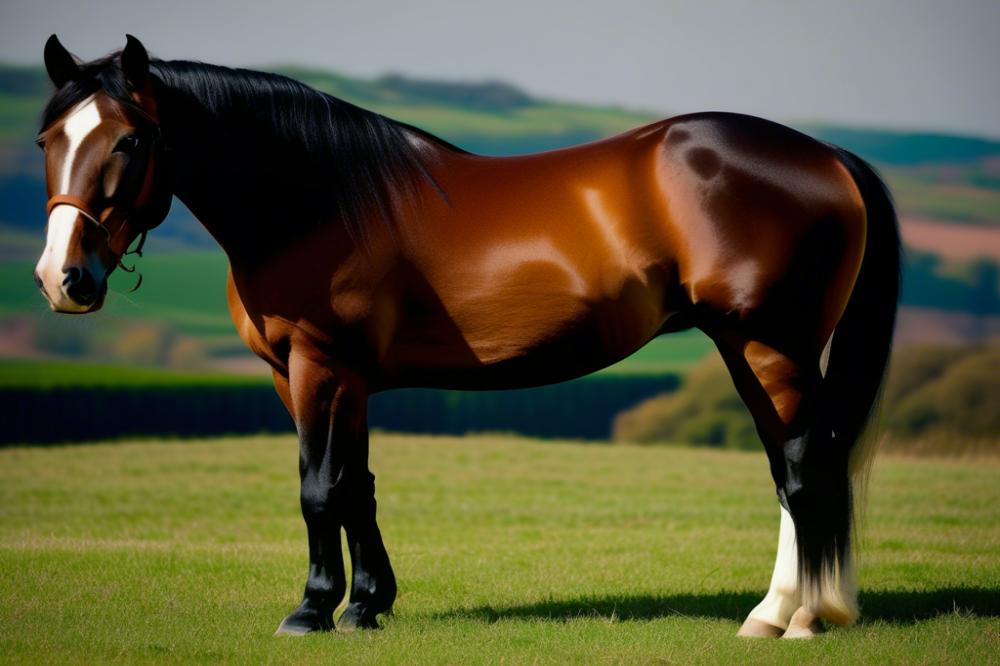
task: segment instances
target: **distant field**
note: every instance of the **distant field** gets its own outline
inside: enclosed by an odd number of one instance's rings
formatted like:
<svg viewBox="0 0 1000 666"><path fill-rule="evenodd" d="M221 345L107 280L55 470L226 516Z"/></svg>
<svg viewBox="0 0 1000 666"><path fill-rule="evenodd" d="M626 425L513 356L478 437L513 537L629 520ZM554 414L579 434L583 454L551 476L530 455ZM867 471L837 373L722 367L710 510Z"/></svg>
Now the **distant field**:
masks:
<svg viewBox="0 0 1000 666"><path fill-rule="evenodd" d="M962 224L932 219L907 217L901 220L901 229L903 240L907 247L941 256L945 261L966 261L982 258L1000 261L1000 225L994 226L971 224Z"/></svg>
<svg viewBox="0 0 1000 666"><path fill-rule="evenodd" d="M714 352L715 348L710 339L698 330L690 330L661 336L653 340L630 357L602 371L606 373L639 375L648 374L661 374L686 371L703 359L706 355Z"/></svg>
<svg viewBox="0 0 1000 666"><path fill-rule="evenodd" d="M895 200L904 214L913 216L992 226L1000 225L1000 189L989 187L978 187L970 185L958 186L953 184L930 181L899 169L884 169L883 173Z"/></svg>
<svg viewBox="0 0 1000 666"><path fill-rule="evenodd" d="M261 384L270 384L270 376L239 375L209 372L187 372L153 368L97 363L42 360L0 359L0 389L21 388L49 389L54 388L80 388L103 387L126 388L158 386L181 386L202 385L239 386Z"/></svg>
<svg viewBox="0 0 1000 666"><path fill-rule="evenodd" d="M176 326L181 332L197 335L232 334L233 329L226 305L226 274L228 263L222 252L152 254L139 261L139 271L143 276L143 284L137 293L127 293L135 283L136 276L118 271L112 275L105 307L101 313L73 322L64 317L58 318L63 325L93 326L97 318L110 316L131 319L152 319ZM0 284L4 285L0 298L0 314L47 311L47 307L31 278L35 261L18 261L0 262Z"/></svg>
<svg viewBox="0 0 1000 666"><path fill-rule="evenodd" d="M154 253L139 261L139 270L143 275L143 283L136 293L128 293L135 280L135 276L119 272L113 274L106 304L101 312L83 318L52 315L31 279L34 261L0 261L0 316L32 315L38 318L39 326L52 328L56 333L67 335L102 336L104 331L131 322L146 322L166 325L182 334L195 337L209 345L229 351L244 349L237 337L226 305L225 287L228 262L221 252ZM655 374L683 370L698 362L713 346L701 332L691 331L668 335L655 340L636 354L605 372L636 374ZM6 370L0 365L0 384ZM61 373L73 373L72 368L64 368ZM21 373L24 378L30 379L30 373Z"/></svg>
<svg viewBox="0 0 1000 666"><path fill-rule="evenodd" d="M270 382L270 375L265 372L258 374L237 374L213 371L194 372L115 364L49 359L0 359L0 388L34 388L112 386L118 387L187 384L238 384ZM600 372L613 375L664 375L683 371L693 366L714 349L710 340L698 331L688 331L663 336L654 340L627 359Z"/></svg>
<svg viewBox="0 0 1000 666"><path fill-rule="evenodd" d="M380 524L399 579L400 596L382 631L276 640L270 636L282 617L298 603L306 568L306 543L298 508L297 449L291 437L0 450L0 662L14 662L463 663L943 663L996 664L1000 638L1000 492L996 466L886 460L876 469L860 574L863 623L849 630L836 629L812 642L748 641L733 636L744 616L765 592L772 565L778 514L763 455L666 448L540 443L514 439L375 436L372 467L378 478Z"/></svg>

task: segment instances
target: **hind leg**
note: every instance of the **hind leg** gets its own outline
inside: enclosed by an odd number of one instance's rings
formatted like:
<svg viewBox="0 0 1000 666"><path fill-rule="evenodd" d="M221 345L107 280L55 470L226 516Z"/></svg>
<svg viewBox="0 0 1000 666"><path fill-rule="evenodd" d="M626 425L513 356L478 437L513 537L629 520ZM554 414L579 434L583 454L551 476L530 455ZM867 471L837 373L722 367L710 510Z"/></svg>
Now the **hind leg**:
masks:
<svg viewBox="0 0 1000 666"><path fill-rule="evenodd" d="M801 606L801 597L798 587L797 560L794 523L788 511L782 506L776 559L769 588L766 596L749 614L737 635L749 637L779 637L785 632L794 613Z"/></svg>
<svg viewBox="0 0 1000 666"><path fill-rule="evenodd" d="M730 333L713 336L733 376L737 388L750 409L767 452L783 518L775 569L767 597L751 612L740 635L777 635L782 629L789 638L814 634L819 628L817 617L839 624L848 624L857 616L849 560L850 497L847 470L847 452L839 446L818 407L822 383L819 355L785 352L763 343Z"/></svg>

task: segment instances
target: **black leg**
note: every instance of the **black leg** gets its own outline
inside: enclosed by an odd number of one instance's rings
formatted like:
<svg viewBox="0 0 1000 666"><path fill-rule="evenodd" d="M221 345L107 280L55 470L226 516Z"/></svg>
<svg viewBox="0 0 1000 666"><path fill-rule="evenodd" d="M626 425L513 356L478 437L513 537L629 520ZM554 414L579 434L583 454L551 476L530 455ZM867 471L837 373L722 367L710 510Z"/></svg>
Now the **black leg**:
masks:
<svg viewBox="0 0 1000 666"><path fill-rule="evenodd" d="M301 509L307 526L309 549L309 569L302 604L281 623L277 633L294 635L334 629L333 612L344 597L346 585L341 544L341 521L337 513L337 496L343 480L343 465L334 447L328 447L320 457L314 456L314 442L304 433L300 438Z"/></svg>
<svg viewBox="0 0 1000 666"><path fill-rule="evenodd" d="M391 608L396 592L395 580L375 519L374 478L368 470L367 394L362 383L346 373L336 373L327 363L292 353L288 387L275 382L287 404L291 404L300 440L301 507L308 531L310 565L303 601L280 625L278 634L300 634L334 629L333 613L345 596L346 588L341 542L341 528L346 529L353 567L350 603L340 622L342 628L377 627L376 615Z"/></svg>
<svg viewBox="0 0 1000 666"><path fill-rule="evenodd" d="M325 364L293 352L290 362L289 383L285 396L291 404L300 442L299 468L301 485L300 503L308 534L309 554L309 571L302 602L279 626L277 633L296 635L317 631L327 631L334 628L333 613L345 596L346 586L341 541L341 530L354 498L349 481L350 461L356 458L358 448L367 449L367 433L365 425L367 396L359 384L337 375Z"/></svg>
<svg viewBox="0 0 1000 666"><path fill-rule="evenodd" d="M374 476L364 467L351 477L357 484L352 490L354 500L351 504L350 515L345 515L345 524L352 566L352 581L348 607L338 621L338 629L345 630L360 628L377 628L376 615L390 611L396 595L396 581L375 518L376 506L374 494Z"/></svg>

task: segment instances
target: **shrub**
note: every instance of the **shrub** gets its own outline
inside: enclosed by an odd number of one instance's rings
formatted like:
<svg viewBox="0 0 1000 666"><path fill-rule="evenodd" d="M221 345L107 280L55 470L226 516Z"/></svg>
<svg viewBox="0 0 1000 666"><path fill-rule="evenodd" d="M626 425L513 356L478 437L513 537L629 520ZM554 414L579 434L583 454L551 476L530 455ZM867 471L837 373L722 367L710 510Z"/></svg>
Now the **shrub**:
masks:
<svg viewBox="0 0 1000 666"><path fill-rule="evenodd" d="M892 397L886 421L888 429L899 436L912 437L940 434L952 434L973 437L996 437L1000 432L1000 341L987 345L955 349L923 349L913 352L906 350L900 355L901 376L895 376L897 362L893 367L893 376L890 383ZM926 374L923 382L907 384L913 378L915 363L907 358L912 355L918 356L925 370L936 364L936 372Z"/></svg>
<svg viewBox="0 0 1000 666"><path fill-rule="evenodd" d="M883 401L882 428L892 436L894 450L905 449L905 442L919 440L923 449L937 442L941 452L949 452L955 442L965 439L996 442L1000 433L1000 340L986 344L959 346L915 346L899 348L893 357ZM613 437L616 441L689 444L730 448L757 449L760 445L750 415L737 395L728 372L719 358L713 355L688 376L677 392L657 396L619 414L615 422Z"/></svg>
<svg viewBox="0 0 1000 666"><path fill-rule="evenodd" d="M687 376L682 387L673 393L661 394L619 414L615 421L613 432L613 440L643 443L685 443L736 449L754 449L760 446L750 414L735 390L727 369L718 356L713 353Z"/></svg>

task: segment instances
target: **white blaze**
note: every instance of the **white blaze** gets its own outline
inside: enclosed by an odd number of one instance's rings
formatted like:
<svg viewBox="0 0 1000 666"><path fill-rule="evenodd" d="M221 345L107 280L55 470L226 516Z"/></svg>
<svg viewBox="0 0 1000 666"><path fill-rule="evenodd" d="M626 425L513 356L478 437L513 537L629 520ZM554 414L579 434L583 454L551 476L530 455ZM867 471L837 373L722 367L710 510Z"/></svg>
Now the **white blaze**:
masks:
<svg viewBox="0 0 1000 666"><path fill-rule="evenodd" d="M68 193L73 170L73 163L77 152L80 146L86 138L101 123L101 117L97 107L96 98L92 96L79 104L69 115L63 126L63 130L69 140L69 145L61 168L59 193Z"/></svg>
<svg viewBox="0 0 1000 666"><path fill-rule="evenodd" d="M55 307L66 310L80 310L81 308L71 301L63 291L64 269L75 227L78 222L79 212L75 207L64 204L53 207L48 220L46 246L36 266L36 271L42 281L45 293ZM101 124L101 118L93 96L82 102L70 113L62 127L70 143L57 176L59 185L56 193L68 194L73 172L73 165L79 148L87 137ZM103 279L104 270L96 256L89 256L86 261L87 267L98 282Z"/></svg>
<svg viewBox="0 0 1000 666"><path fill-rule="evenodd" d="M60 305L67 300L62 290L62 284L64 277L64 267L69 250L69 246L78 217L78 210L68 205L59 205L52 209L48 222L46 246L36 266L36 272L42 281L45 292L54 305Z"/></svg>

